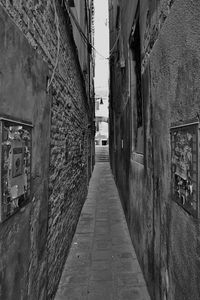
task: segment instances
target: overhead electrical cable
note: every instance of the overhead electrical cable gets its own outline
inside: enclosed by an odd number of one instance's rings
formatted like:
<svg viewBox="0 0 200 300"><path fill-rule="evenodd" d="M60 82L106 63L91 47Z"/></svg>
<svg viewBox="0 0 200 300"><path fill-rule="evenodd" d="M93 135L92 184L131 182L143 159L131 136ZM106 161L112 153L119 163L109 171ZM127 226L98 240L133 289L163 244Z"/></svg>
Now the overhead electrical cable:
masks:
<svg viewBox="0 0 200 300"><path fill-rule="evenodd" d="M106 57L99 52L91 43L88 39L84 32L83 31L81 27L73 13L71 9L65 1L65 6L68 12L72 18L72 19L76 26L80 34L87 46L91 47L96 53L104 59L109 59L109 57Z"/></svg>
<svg viewBox="0 0 200 300"><path fill-rule="evenodd" d="M112 53L113 53L119 39L120 35L120 29L117 36L117 37L111 50L110 49L109 57L111 57Z"/></svg>
<svg viewBox="0 0 200 300"><path fill-rule="evenodd" d="M56 69L58 65L60 49L60 35L59 24L59 20L57 12L55 0L53 2L53 3L55 15L55 19L57 34L57 51L56 60L53 70L51 78L48 82L47 89L48 92L51 85L55 75Z"/></svg>

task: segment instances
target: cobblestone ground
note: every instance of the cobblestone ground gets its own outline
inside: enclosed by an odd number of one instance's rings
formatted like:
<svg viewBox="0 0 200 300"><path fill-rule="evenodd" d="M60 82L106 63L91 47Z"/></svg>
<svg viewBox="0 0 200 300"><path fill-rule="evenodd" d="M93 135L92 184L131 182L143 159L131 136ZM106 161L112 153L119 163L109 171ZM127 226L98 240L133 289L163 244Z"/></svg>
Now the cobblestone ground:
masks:
<svg viewBox="0 0 200 300"><path fill-rule="evenodd" d="M98 162L95 166L92 178L90 183L88 196L82 211L69 255L66 262L55 300L150 300L142 273L133 247L131 241L116 186L111 173L109 162Z"/></svg>

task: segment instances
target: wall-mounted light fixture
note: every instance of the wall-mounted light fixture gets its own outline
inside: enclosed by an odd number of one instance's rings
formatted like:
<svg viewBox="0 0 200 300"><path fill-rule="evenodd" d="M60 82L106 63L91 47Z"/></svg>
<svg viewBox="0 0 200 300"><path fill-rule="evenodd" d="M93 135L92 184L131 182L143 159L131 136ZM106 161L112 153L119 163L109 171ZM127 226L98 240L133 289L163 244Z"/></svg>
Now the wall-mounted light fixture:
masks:
<svg viewBox="0 0 200 300"><path fill-rule="evenodd" d="M96 101L100 100L100 105L105 104L103 102L103 98L101 97L97 97L93 99Z"/></svg>

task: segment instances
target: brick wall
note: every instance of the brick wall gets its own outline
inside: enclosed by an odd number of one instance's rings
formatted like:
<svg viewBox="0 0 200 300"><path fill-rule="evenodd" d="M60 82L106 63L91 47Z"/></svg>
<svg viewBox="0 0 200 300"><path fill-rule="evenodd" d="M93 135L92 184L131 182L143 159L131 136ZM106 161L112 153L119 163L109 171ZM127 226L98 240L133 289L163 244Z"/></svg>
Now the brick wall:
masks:
<svg viewBox="0 0 200 300"><path fill-rule="evenodd" d="M45 292L41 292L41 278L45 276L47 280L43 278L46 286L48 299L52 299L56 289L61 273L72 239L81 209L87 194L88 173L88 158L92 155L88 144L92 142L88 136L94 137L88 124L91 122L91 110L85 90L85 85L78 61L76 48L71 33L71 27L67 12L62 5L62 1L56 0L56 14L53 1L41 0L11 0L0 0L0 4L23 34L32 48L47 65L49 69L49 83L54 72L54 67L57 63L57 67L49 91L49 99L51 106L50 149L49 173L48 220L48 229L46 249L47 253L43 262L44 266L47 258L47 270L45 266L41 270L36 269L35 257L37 251L40 251L40 243L32 250L29 274L29 290L36 290L32 299L44 299ZM48 209L45 205L38 208L36 203L35 205L38 215L42 215L42 209ZM34 232L35 218L33 213L31 219L31 227ZM37 239L37 234L33 238L30 233L31 238ZM60 22L55 22L57 18ZM58 45L59 47L59 57L58 54ZM60 40L57 39L60 34Z"/></svg>

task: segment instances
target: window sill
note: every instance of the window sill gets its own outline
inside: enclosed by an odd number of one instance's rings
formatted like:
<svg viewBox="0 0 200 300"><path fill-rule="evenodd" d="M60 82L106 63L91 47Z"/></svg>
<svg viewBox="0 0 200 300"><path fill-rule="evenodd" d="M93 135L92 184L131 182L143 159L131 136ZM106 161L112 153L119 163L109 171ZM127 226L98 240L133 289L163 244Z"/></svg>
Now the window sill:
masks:
<svg viewBox="0 0 200 300"><path fill-rule="evenodd" d="M132 152L131 155L131 160L142 165L144 165L144 154L140 154L136 152Z"/></svg>

